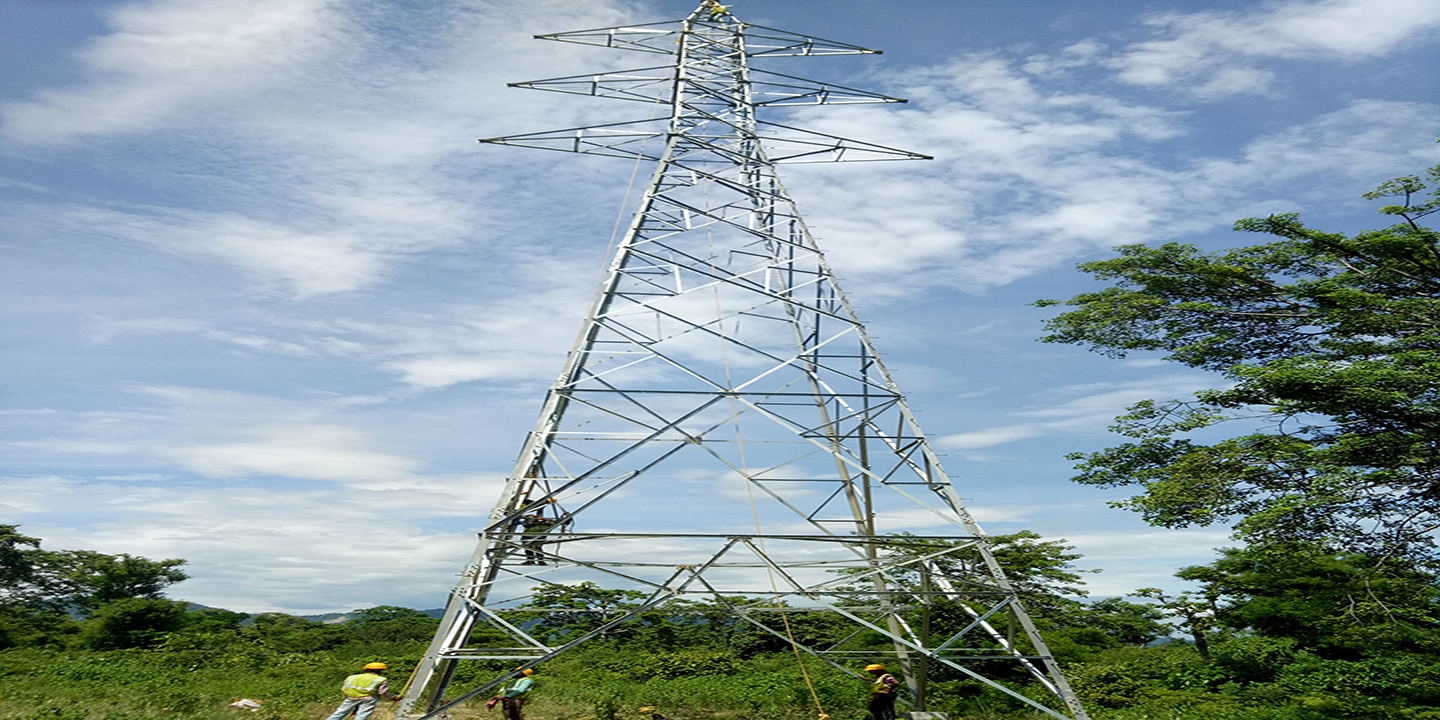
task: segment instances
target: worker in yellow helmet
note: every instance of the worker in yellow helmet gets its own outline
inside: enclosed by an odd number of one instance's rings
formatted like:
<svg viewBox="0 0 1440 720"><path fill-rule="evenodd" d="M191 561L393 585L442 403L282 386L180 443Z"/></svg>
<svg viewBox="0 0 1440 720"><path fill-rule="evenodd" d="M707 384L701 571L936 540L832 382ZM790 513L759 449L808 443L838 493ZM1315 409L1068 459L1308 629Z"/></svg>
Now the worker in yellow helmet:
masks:
<svg viewBox="0 0 1440 720"><path fill-rule="evenodd" d="M535 672L532 668L526 668L516 673L513 679L501 688L499 698L502 704L503 713L505 720L523 720L523 714L522 709L526 699L526 695L533 687L535 682L532 678Z"/></svg>
<svg viewBox="0 0 1440 720"><path fill-rule="evenodd" d="M389 668L384 662L372 662L365 665L360 673L347 677L341 688L344 701L327 720L344 720L351 712L355 712L355 720L368 720L375 711L380 697L390 700L399 700L400 698L391 694L387 679L378 673Z"/></svg>
<svg viewBox="0 0 1440 720"><path fill-rule="evenodd" d="M896 716L895 710L896 694L900 681L893 675L888 673L885 666L880 664L872 664L865 667L865 672L871 675L873 679L870 688L870 697L868 708L873 720L895 720Z"/></svg>

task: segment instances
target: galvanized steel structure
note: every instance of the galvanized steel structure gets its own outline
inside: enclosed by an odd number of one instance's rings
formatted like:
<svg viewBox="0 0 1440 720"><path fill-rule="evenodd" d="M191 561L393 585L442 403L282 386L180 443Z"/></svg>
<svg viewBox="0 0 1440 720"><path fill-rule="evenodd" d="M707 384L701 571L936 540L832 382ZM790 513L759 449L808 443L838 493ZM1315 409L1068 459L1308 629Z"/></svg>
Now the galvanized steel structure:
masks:
<svg viewBox="0 0 1440 720"><path fill-rule="evenodd" d="M546 35L541 38L665 55L666 63L637 70L519 83L523 87L652 103L669 117L490 139L481 142L649 160L659 163L585 317L577 340L447 606L439 631L404 694L397 718L429 718L497 688L509 674L452 688L458 664L487 659L530 668L653 611L688 606L674 601L703 600L745 626L794 642L776 618L793 613L830 613L854 623L852 636L823 646L795 643L796 650L849 674L874 659L892 658L917 693L926 669L943 665L1060 719L1086 717L856 317L775 170L782 163L917 159L923 155L757 120L757 108L849 103L902 102L892 97L750 68L752 58L865 54L873 50L741 23L725 7L707 0L686 20ZM539 587L587 582L644 593L639 605L584 634L553 643L505 617ZM913 620L940 601L969 613L968 626L940 637ZM999 666L1020 667L1056 696L1041 704L989 675ZM876 530L886 528L948 526L924 548ZM509 637L501 647L476 647L470 639L478 627ZM526 535L524 517L544 514L553 527ZM861 643L866 631L885 637L883 649Z"/></svg>

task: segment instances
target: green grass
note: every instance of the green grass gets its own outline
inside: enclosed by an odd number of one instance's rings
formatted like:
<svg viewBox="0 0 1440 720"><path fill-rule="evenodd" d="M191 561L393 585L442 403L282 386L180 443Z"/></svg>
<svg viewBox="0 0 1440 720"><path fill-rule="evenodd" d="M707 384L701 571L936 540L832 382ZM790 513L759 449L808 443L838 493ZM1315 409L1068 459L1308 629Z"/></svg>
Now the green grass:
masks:
<svg viewBox="0 0 1440 720"><path fill-rule="evenodd" d="M0 651L0 720L314 720L325 717L339 701L338 684L366 661L389 662L396 691L419 658L423 643L405 642L348 645L310 653L273 651L251 641L216 641L166 649L104 651L25 648ZM794 658L784 653L743 660L716 651L637 652L612 646L572 652L541 667L526 720L651 720L655 712L675 720L816 720L821 709L833 720L865 720L866 684L816 664L808 666L819 710ZM1284 675L1272 684L1238 684L1204 672L1212 669L1183 649L1168 651L1130 649L1071 667L1071 679L1094 720L1440 720L1440 709L1426 705L1434 691L1423 668L1407 674L1409 698L1358 695L1348 686L1368 677L1354 668L1343 678L1320 674ZM930 709L949 713L952 720L1040 720L1045 717L1003 695L965 680L937 680L930 685ZM486 710L480 697L450 711L452 720L501 720L500 709ZM463 665L454 687L490 677L506 668L478 663ZM240 698L256 699L265 707L256 713L226 709L226 705ZM389 720L396 704L383 701L376 720ZM1036 699L1044 698L1043 690L1028 688Z"/></svg>

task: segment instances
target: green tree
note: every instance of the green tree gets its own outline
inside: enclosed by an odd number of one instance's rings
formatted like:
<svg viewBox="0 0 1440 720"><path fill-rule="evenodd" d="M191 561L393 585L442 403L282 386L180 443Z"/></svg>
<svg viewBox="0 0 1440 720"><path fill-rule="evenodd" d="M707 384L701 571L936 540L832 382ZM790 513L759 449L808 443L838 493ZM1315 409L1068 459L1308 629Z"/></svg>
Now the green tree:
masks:
<svg viewBox="0 0 1440 720"><path fill-rule="evenodd" d="M573 585L546 585L535 590L531 600L523 606L517 615L522 621L533 622L532 633L559 641L570 639L598 628L634 610L646 596L644 592L602 588L594 583L586 581ZM633 631L633 626L621 625L607 632L603 637Z"/></svg>
<svg viewBox="0 0 1440 720"><path fill-rule="evenodd" d="M251 615L218 608L199 608L190 611L185 617L184 630L191 632L236 632Z"/></svg>
<svg viewBox="0 0 1440 720"><path fill-rule="evenodd" d="M1097 571L1076 569L1073 562L1083 557L1063 540L1043 540L1040 535L1031 531L1021 531L1013 534L989 536L986 541L991 553L1004 570L1010 583L1027 603L1043 605L1061 598L1086 595L1082 574ZM884 546L878 551L883 560L896 564L886 574L905 587L918 588L922 585L922 564L904 561L928 557L938 572L961 574L988 572L983 565L983 558L974 543L924 537L903 532L884 536ZM869 572L864 567L839 571L845 574L863 576ZM858 592L864 592L869 587L862 583L853 587Z"/></svg>
<svg viewBox="0 0 1440 720"><path fill-rule="evenodd" d="M1173 628L1162 620L1167 616L1162 609L1150 604L1132 603L1120 598L1105 598L1073 611L1072 622L1073 626L1093 629L1123 645L1144 646L1153 641L1168 636L1173 632Z"/></svg>
<svg viewBox="0 0 1440 720"><path fill-rule="evenodd" d="M0 604L17 600L22 589L30 585L35 581L35 570L33 562L34 551L40 547L40 539L19 534L17 525L0 525Z"/></svg>
<svg viewBox="0 0 1440 720"><path fill-rule="evenodd" d="M133 598L160 599L165 588L189 576L179 568L187 562L182 559L152 560L127 554L109 555L91 551L54 551L37 553L35 561L38 570L44 577L45 586L51 602L62 603L83 611L90 611L111 602Z"/></svg>
<svg viewBox="0 0 1440 720"><path fill-rule="evenodd" d="M1289 543L1223 550L1220 558L1208 565L1183 568L1175 576L1200 583L1215 624L1231 630L1293 640L1299 648L1326 658L1353 660L1408 652L1428 654L1440 652L1440 577L1399 560L1351 554L1335 554L1313 544Z"/></svg>
<svg viewBox="0 0 1440 720"><path fill-rule="evenodd" d="M1064 540L1045 540L1032 530L988 537L987 544L1011 585L1058 654L1062 647L1074 648L1070 655L1118 645L1143 645L1174 630L1162 621L1164 614L1152 606L1112 598L1085 603L1084 574L1100 571L1076 568L1075 562L1084 557ZM888 573L904 588L918 589L927 583L919 562L903 563L903 559L929 557L937 573L961 576L984 571L982 558L974 544L898 533L887 537L882 556L888 561L901 560L901 570ZM973 623L973 616L949 599L932 604L931 619L935 633L954 632ZM859 576L867 572L862 567L844 572ZM866 588L858 584L852 588L862 594Z"/></svg>
<svg viewBox="0 0 1440 720"><path fill-rule="evenodd" d="M350 642L368 643L373 642L397 642L427 640L432 637L440 621L420 611L396 606L378 606L370 608L355 610L352 614L352 619L345 628Z"/></svg>
<svg viewBox="0 0 1440 720"><path fill-rule="evenodd" d="M1401 197L1401 203L1380 210L1404 219L1403 224L1350 237L1306 228L1294 214L1242 220L1235 229L1279 238L1259 245L1208 253L1187 245L1121 246L1119 257L1079 266L1112 286L1064 302L1074 308L1051 320L1044 341L1080 344L1114 357L1137 351L1162 351L1170 361L1219 372L1230 386L1199 393L1192 401L1141 402L1114 429L1133 440L1101 452L1078 455L1079 482L1108 487L1132 487L1139 493L1117 505L1139 511L1152 524L1175 527L1236 521L1237 538L1264 544L1299 539L1323 543L1333 550L1436 561L1433 533L1440 525L1440 329L1440 235L1416 221L1440 208L1440 197L1421 202L1422 193L1440 180L1439 165L1424 178L1405 177L1387 183L1367 197ZM1243 424L1240 435L1206 445L1192 432L1233 421Z"/></svg>
<svg viewBox="0 0 1440 720"><path fill-rule="evenodd" d="M425 613L414 609L386 605L354 610L351 614L352 618L350 622L356 625L409 620L429 620L433 618Z"/></svg>
<svg viewBox="0 0 1440 720"><path fill-rule="evenodd" d="M167 634L179 630L186 623L187 603L157 598L127 598L108 603L98 608L83 622L79 637L80 644L88 649L107 650L153 647L159 644Z"/></svg>
<svg viewBox="0 0 1440 720"><path fill-rule="evenodd" d="M16 525L0 525L0 648L25 645L64 645L79 628L72 618L74 614L88 615L113 602L135 598L160 600L166 587L187 577L180 568L186 561L175 559L157 561L125 554L109 555L91 551L51 551L42 549L40 539L21 535Z"/></svg>
<svg viewBox="0 0 1440 720"><path fill-rule="evenodd" d="M342 626L317 622L301 617L275 612L257 614L249 625L241 628L243 638L258 642L263 648L282 653L305 653L331 649L343 643L345 639L345 632Z"/></svg>
<svg viewBox="0 0 1440 720"><path fill-rule="evenodd" d="M1198 597L1189 593L1182 593L1171 597L1158 588L1141 588L1134 593L1138 596L1154 599L1159 603L1158 608L1164 615L1176 617L1180 620L1180 627L1192 636L1197 653L1207 662L1211 660L1210 645L1210 636L1215 627L1216 605L1213 595L1206 593Z"/></svg>

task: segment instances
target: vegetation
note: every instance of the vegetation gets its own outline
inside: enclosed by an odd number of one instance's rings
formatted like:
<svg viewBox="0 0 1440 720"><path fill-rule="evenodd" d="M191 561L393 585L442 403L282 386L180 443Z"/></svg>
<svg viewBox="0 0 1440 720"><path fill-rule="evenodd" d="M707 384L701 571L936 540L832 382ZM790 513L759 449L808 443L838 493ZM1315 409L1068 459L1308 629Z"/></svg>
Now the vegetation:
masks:
<svg viewBox="0 0 1440 720"><path fill-rule="evenodd" d="M1388 182L1365 197L1399 199L1379 211L1404 222L1351 237L1306 228L1294 214L1242 220L1235 229L1272 235L1278 240L1214 253L1179 244L1120 247L1118 258L1083 264L1080 268L1116 285L1066 301L1073 309L1052 319L1045 341L1081 344L1114 357L1137 351L1161 351L1170 361L1219 372L1230 385L1186 399L1141 402L1113 428L1133 441L1100 452L1076 455L1082 484L1134 488L1138 494L1116 504L1138 511L1153 525L1175 527L1231 522L1243 547L1225 550L1216 562L1176 573L1199 588L1172 598L1154 588L1139 589L1190 634L1195 643L1128 666L1111 659L1077 668L1076 683L1094 704L1119 710L1168 702L1166 693L1205 694L1219 717L1439 717L1435 662L1440 651L1439 494L1440 383L1440 235L1418 221L1440 210L1440 167ZM1218 434L1235 424L1245 429L1233 437Z"/></svg>
<svg viewBox="0 0 1440 720"><path fill-rule="evenodd" d="M1440 554L1432 535L1440 523L1440 454L1440 237L1416 221L1440 208L1440 199L1420 201L1427 182L1412 176L1387 183L1371 196L1403 198L1382 210L1405 223L1350 238L1309 229L1291 215L1241 221L1239 230L1270 233L1280 240L1214 254L1181 245L1122 247L1120 257L1081 266L1118 286L1076 297L1051 324L1049 341L1081 343L1110 354L1159 349L1179 363L1219 371L1232 385L1185 401L1145 402L1131 409L1116 428L1134 442L1081 457L1079 482L1138 489L1123 503L1162 527L1235 521L1239 545L1209 564L1178 570L1194 589L1174 596L1153 587L1135 590L1139 603L1117 598L1086 600L1073 547L1026 532L994 537L994 550L1095 720L1440 720ZM396 684L419 659L438 622L420 611L388 606L356 610L348 623L328 624L277 613L249 615L165 599L163 589L184 578L183 561L40 549L40 540L0 524L0 720L200 720L232 716L224 705L243 696L261 701L261 720L318 718L334 705L339 680L370 660L390 663ZM784 640L702 603L660 608L541 667L538 697L526 711L536 720L641 720L657 710L678 720L803 720L822 711L839 720L863 718L866 684L815 664L802 669ZM585 633L637 608L639 594L586 585L545 587L508 619L555 643ZM1022 705L944 666L927 668L927 707L966 720L1036 719ZM824 612L793 619L788 631L807 644L854 642L884 648L882 636L853 635ZM955 601L939 599L908 621L939 636L973 621ZM900 535L887 552L966 564L976 559L925 537ZM1249 420L1242 435L1205 444L1195 433ZM924 598L928 580L914 563L901 588ZM507 670L479 662L462 666L457 682ZM1007 683L1037 697L1045 694L1011 664ZM477 700L455 718L492 717ZM858 575L852 592L868 592Z"/></svg>
<svg viewBox="0 0 1440 720"><path fill-rule="evenodd" d="M1076 691L1098 720L1249 718L1284 720L1332 718L1440 718L1436 576L1395 560L1332 554L1315 545L1230 550L1213 563L1180 571L1199 588L1184 598L1157 597L1161 604L1083 600L1073 547L1024 533L993 538ZM257 718L285 720L320 717L335 704L337 682L366 661L387 661L397 686L419 659L438 621L416 610L387 606L357 610L341 625L276 613L249 615L154 597L119 598L58 620L32 595L30 610L50 624L22 619L30 634L12 634L0 657L0 720L55 718L74 720L197 720L234 716L225 706L240 697L262 702ZM807 720L816 716L815 699L836 720L863 718L866 684L806 660L813 696L791 651L771 635L732 624L725 615L694 603L683 614L659 608L628 630L597 640L540 668L541 686L528 714L537 720L645 720L637 708L653 706L672 718ZM550 588L510 617L554 641L591 629L640 600L628 593L582 585ZM963 676L932 664L928 673L928 708L970 720L1032 719L1040 716ZM796 635L808 642L834 642L850 632L818 612L793 623ZM951 632L971 619L952 603L935 603L929 623L935 633ZM1184 640L1153 645L1173 630L1158 620L1169 613L1208 641L1205 647ZM903 535L895 553L929 553L936 549L935 540ZM482 664L466 665L462 673L487 677L506 669ZM454 717L492 717L477 700ZM1016 671L1006 681L1025 688L1028 680ZM884 647L878 634L867 642ZM22 614L12 603L9 618Z"/></svg>
<svg viewBox="0 0 1440 720"><path fill-rule="evenodd" d="M1292 214L1242 220L1235 229L1272 235L1278 240L1212 253L1181 244L1120 246L1120 257L1080 265L1083 270L1116 285L1066 301L1075 308L1051 320L1045 341L1081 344L1113 357L1136 351L1162 351L1170 361L1219 372L1231 385L1187 400L1147 401L1132 408L1115 429L1134 441L1078 458L1082 483L1139 488L1139 494L1122 503L1158 526L1177 527L1238 520L1237 539L1263 544L1303 540L1335 550L1432 563L1440 560L1433 534L1440 524L1440 353L1440 236L1417 221L1440 209L1440 191L1426 187L1440 181L1439 165L1423 179L1415 175L1388 182L1366 197L1401 199L1379 212L1403 218L1402 224L1349 237L1307 228ZM1208 444L1195 441L1194 432L1228 423L1261 428Z"/></svg>

